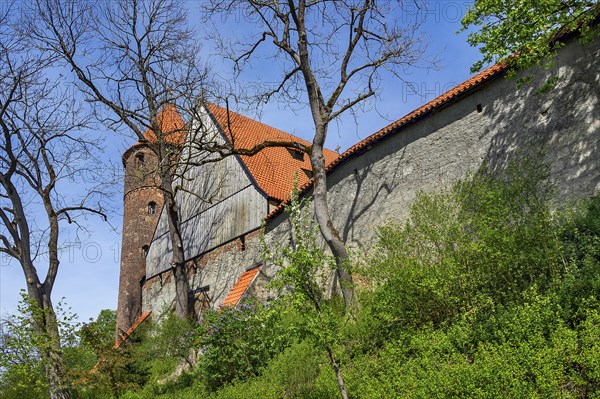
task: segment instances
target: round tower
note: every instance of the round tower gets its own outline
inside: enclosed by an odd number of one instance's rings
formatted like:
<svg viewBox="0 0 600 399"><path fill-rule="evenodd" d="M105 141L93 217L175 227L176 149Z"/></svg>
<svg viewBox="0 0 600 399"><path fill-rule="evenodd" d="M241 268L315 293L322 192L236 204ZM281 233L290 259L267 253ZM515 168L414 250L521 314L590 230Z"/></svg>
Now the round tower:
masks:
<svg viewBox="0 0 600 399"><path fill-rule="evenodd" d="M120 267L120 275L117 314L117 338L129 329L142 313L142 286L146 270L146 257L159 217L163 204L163 198L160 188L160 180L156 174L157 162L157 157L145 144L137 143L124 153L122 159L125 172L124 179L124 210Z"/></svg>

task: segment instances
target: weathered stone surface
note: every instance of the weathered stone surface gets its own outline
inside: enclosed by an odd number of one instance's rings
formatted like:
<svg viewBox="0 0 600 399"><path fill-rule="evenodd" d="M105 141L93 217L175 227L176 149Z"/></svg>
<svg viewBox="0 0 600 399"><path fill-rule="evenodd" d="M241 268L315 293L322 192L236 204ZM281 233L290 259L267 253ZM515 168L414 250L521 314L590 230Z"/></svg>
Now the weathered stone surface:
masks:
<svg viewBox="0 0 600 399"><path fill-rule="evenodd" d="M485 163L495 170L500 170L512 160L541 154L550 167L550 178L556 186L559 200L588 197L600 191L600 157L598 150L600 143L600 40L584 47L575 40L561 50L552 70L537 69L533 83L517 89L515 81L500 77L488 82L425 118L403 127L361 153L349 157L328 175L330 205L335 224L349 246L366 249L375 241L377 227L388 221L402 221L407 217L410 205L419 191L429 192L444 189ZM245 251L236 239L190 261L190 281L193 288L209 286L213 305L219 305L240 275L260 261L259 232L245 234ZM148 280L143 290L144 308L158 310L169 305L174 297L174 284L167 274ZM268 221L265 230L265 241L270 247L277 243L286 245L290 238L289 220L282 214ZM559 76L557 86L547 93L536 93L536 89L552 74ZM264 281L275 271L268 264L261 269Z"/></svg>

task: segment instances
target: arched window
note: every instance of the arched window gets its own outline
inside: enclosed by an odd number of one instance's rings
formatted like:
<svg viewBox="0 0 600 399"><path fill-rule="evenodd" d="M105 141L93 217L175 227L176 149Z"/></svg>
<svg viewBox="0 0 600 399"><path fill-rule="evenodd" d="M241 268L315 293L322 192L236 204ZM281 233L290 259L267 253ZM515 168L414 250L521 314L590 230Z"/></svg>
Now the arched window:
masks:
<svg viewBox="0 0 600 399"><path fill-rule="evenodd" d="M148 203L147 212L149 215L153 215L156 214L157 205L156 203L152 201L153 202Z"/></svg>
<svg viewBox="0 0 600 399"><path fill-rule="evenodd" d="M147 257L149 251L149 247L148 245L144 245L142 248L142 255L144 258Z"/></svg>

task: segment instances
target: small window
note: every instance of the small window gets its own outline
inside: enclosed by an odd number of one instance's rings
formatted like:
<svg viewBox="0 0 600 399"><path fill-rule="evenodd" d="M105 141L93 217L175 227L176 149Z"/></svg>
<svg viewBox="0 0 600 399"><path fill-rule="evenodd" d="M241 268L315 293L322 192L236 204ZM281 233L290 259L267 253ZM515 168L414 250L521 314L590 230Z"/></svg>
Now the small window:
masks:
<svg viewBox="0 0 600 399"><path fill-rule="evenodd" d="M150 215L155 215L156 213L157 208L157 204L154 202L150 202L149 204L148 202L147 213Z"/></svg>
<svg viewBox="0 0 600 399"><path fill-rule="evenodd" d="M141 152L139 153L137 153L135 157L136 158L136 162L137 166L143 166L145 162L145 154Z"/></svg>
<svg viewBox="0 0 600 399"><path fill-rule="evenodd" d="M310 179L313 177L313 173L312 171L307 169L301 168L302 172Z"/></svg>
<svg viewBox="0 0 600 399"><path fill-rule="evenodd" d="M142 248L142 255L145 259L147 256L149 251L149 247L148 245L144 245Z"/></svg>
<svg viewBox="0 0 600 399"><path fill-rule="evenodd" d="M240 239L240 251L245 251L246 249L246 245L245 236L241 236Z"/></svg>
<svg viewBox="0 0 600 399"><path fill-rule="evenodd" d="M304 161L304 152L294 149L288 149L289 152L291 156L295 159L300 161Z"/></svg>

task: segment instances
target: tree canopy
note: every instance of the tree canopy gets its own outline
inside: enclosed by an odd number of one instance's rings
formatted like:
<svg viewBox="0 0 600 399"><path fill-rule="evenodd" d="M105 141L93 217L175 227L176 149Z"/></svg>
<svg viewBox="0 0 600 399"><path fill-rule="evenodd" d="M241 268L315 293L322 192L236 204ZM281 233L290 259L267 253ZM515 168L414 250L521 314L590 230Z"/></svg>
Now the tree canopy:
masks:
<svg viewBox="0 0 600 399"><path fill-rule="evenodd" d="M463 30L477 29L469 35L468 42L473 46L478 47L483 57L471 67L473 72L480 70L487 64L505 61L509 62L512 72L538 64L550 58L561 45L560 39L563 34L570 31L579 31L585 41L595 35L593 28L597 20L600 9L597 0L515 0L509 1L487 0L476 0L462 20ZM518 53L518 57L511 56Z"/></svg>

